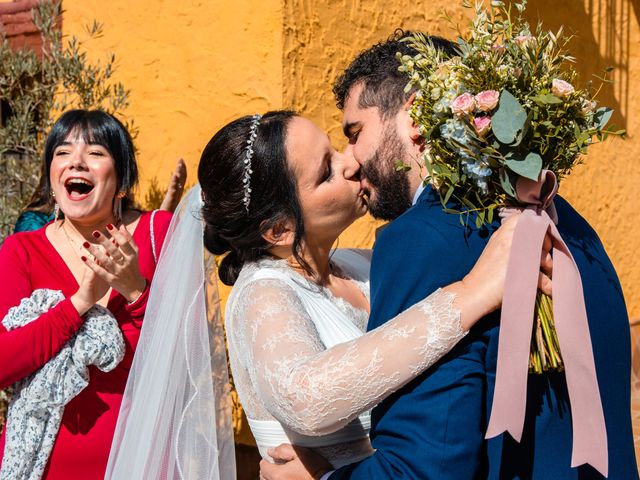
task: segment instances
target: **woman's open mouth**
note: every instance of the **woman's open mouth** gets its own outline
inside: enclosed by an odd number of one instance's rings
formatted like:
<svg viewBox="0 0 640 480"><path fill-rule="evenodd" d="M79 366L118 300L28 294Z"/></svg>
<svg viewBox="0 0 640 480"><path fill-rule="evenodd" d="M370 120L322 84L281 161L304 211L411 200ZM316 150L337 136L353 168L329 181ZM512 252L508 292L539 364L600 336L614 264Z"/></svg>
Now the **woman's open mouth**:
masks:
<svg viewBox="0 0 640 480"><path fill-rule="evenodd" d="M94 185L89 181L83 178L77 177L73 177L66 180L64 185L69 199L76 201L82 200L88 196L94 188Z"/></svg>

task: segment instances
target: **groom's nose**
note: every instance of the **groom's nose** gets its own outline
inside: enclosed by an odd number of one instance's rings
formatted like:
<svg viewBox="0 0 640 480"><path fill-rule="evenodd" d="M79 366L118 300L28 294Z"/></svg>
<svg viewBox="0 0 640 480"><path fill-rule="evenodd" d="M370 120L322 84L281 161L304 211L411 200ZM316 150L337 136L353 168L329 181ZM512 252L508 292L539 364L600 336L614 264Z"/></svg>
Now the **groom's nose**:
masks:
<svg viewBox="0 0 640 480"><path fill-rule="evenodd" d="M346 179L351 179L355 177L359 178L360 166L358 162L356 161L350 148L348 148L342 153L343 165L343 174Z"/></svg>
<svg viewBox="0 0 640 480"><path fill-rule="evenodd" d="M350 143L348 144L347 144L343 152L346 155L348 155L354 158L354 161L355 159L357 163L361 163L355 158L354 149L354 145Z"/></svg>

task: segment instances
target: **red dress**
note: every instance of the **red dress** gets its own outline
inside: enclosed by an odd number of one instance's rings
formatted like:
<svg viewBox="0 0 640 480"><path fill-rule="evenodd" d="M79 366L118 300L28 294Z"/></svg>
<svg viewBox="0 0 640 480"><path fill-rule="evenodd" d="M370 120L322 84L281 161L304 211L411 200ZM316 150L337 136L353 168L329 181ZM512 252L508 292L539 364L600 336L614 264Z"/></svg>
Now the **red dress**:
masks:
<svg viewBox="0 0 640 480"><path fill-rule="evenodd" d="M115 369L107 373L90 366L90 381L87 387L65 407L60 430L43 477L48 480L103 479L121 402L146 307L149 286L155 270L150 227L151 212L143 212L132 236L139 248L139 264L142 275L147 279L147 287L141 297L131 305L115 289L111 294L107 306L119 323L126 345L125 357ZM0 389L5 388L37 370L58 353L83 322L69 299L79 289L76 280L58 253L46 237L44 228L31 232L17 233L7 238L0 249L0 275L3 285L0 291L0 321L6 314L8 309L19 304L21 299L30 296L33 290L44 288L62 291L66 299L28 325L8 332L0 322ZM153 231L158 255L171 219L171 213L157 210L154 220ZM5 435L0 436L0 452L4 451Z"/></svg>

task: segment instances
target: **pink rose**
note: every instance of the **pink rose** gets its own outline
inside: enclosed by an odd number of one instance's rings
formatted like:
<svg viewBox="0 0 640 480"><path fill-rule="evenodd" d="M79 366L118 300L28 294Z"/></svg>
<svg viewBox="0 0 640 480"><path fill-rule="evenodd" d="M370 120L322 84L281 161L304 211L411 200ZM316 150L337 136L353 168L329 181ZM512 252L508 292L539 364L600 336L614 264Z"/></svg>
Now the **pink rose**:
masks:
<svg viewBox="0 0 640 480"><path fill-rule="evenodd" d="M573 86L569 83L563 80L555 78L552 82L552 88L551 90L554 95L560 98L565 98L571 95L575 90Z"/></svg>
<svg viewBox="0 0 640 480"><path fill-rule="evenodd" d="M460 116L471 113L476 107L476 102L475 98L472 94L468 93L463 93L454 99L451 105L451 109L454 114Z"/></svg>
<svg viewBox="0 0 640 480"><path fill-rule="evenodd" d="M486 90L479 93L475 96L476 103L479 110L484 112L488 112L494 109L498 105L499 99L499 92L492 90Z"/></svg>
<svg viewBox="0 0 640 480"><path fill-rule="evenodd" d="M487 116L483 116L479 117L475 117L473 120L474 126L477 132L480 136L484 136L491 128L491 117Z"/></svg>

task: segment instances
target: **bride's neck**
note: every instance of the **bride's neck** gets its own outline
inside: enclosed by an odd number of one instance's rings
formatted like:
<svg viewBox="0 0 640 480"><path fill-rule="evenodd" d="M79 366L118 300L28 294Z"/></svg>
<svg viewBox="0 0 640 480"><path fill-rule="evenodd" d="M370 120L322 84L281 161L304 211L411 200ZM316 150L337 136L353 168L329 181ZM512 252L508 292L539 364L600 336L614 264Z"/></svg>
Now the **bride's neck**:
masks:
<svg viewBox="0 0 640 480"><path fill-rule="evenodd" d="M290 266L295 270L314 281L322 285L328 284L331 272L330 257L333 243L316 244L303 242L301 246L301 258L306 265L304 266L295 257L291 248L279 251L272 250L273 255L287 260Z"/></svg>

